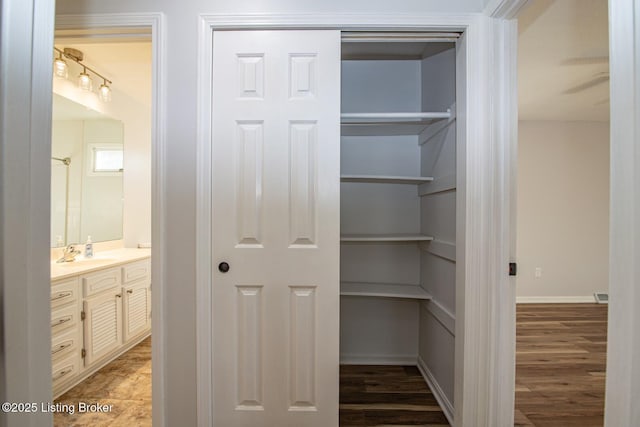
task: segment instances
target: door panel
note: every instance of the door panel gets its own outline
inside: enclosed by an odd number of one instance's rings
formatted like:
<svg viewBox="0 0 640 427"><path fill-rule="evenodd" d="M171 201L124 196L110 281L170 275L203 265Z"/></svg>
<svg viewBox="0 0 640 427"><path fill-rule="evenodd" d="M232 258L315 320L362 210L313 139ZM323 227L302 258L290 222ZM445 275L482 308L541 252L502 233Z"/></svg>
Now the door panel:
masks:
<svg viewBox="0 0 640 427"><path fill-rule="evenodd" d="M214 421L217 426L286 426L325 427L338 425L339 259L339 142L340 33L332 31L219 31L214 34L213 67L213 230ZM221 261L229 263L228 273L217 269Z"/></svg>

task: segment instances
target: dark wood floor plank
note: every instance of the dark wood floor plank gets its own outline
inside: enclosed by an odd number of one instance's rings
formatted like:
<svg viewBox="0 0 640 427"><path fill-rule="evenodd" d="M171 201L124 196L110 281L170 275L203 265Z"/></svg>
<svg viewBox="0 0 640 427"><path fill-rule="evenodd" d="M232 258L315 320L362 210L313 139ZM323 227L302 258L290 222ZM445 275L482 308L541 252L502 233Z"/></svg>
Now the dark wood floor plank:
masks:
<svg viewBox="0 0 640 427"><path fill-rule="evenodd" d="M381 404L391 402L396 404L411 405L434 406L438 405L434 396L430 393L376 393L366 392L362 393L354 392L349 393L344 393L340 398L340 405L347 404Z"/></svg>
<svg viewBox="0 0 640 427"><path fill-rule="evenodd" d="M517 306L515 426L528 427L542 427L603 426L607 325L607 306L591 304L528 304ZM340 369L340 425L344 427L397 426L448 426L447 421L416 367L343 365Z"/></svg>
<svg viewBox="0 0 640 427"><path fill-rule="evenodd" d="M416 366L342 365L340 369L340 427L403 426L449 426L445 416Z"/></svg>
<svg viewBox="0 0 640 427"><path fill-rule="evenodd" d="M397 410L383 411L373 411L365 411L365 420L367 426L394 425L404 425L421 426L426 424L447 426L449 425L444 414L440 411L426 411L422 412Z"/></svg>

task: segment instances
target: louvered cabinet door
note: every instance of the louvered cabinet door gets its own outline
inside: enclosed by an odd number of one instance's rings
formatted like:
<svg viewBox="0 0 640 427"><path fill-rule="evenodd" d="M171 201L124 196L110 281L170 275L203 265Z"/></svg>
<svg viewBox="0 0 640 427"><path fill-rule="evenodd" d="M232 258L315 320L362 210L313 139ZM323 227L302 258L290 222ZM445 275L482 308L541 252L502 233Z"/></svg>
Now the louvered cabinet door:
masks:
<svg viewBox="0 0 640 427"><path fill-rule="evenodd" d="M122 343L122 295L120 289L116 291L112 291L89 298L85 299L84 304L85 319L84 322L85 366L89 365L100 358L117 349Z"/></svg>
<svg viewBox="0 0 640 427"><path fill-rule="evenodd" d="M124 334L124 341L126 342L138 335L146 331L150 328L150 320L149 316L150 306L150 294L148 282L143 282L123 288L123 312Z"/></svg>

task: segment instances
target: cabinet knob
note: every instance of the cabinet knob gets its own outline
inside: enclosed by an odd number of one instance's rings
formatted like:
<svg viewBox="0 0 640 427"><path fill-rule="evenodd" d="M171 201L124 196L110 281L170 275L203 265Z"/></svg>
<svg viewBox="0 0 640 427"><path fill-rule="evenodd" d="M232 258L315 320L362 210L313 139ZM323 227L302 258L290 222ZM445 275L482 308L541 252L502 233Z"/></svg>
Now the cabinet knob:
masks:
<svg viewBox="0 0 640 427"><path fill-rule="evenodd" d="M130 289L126 291L128 294L132 294L133 292L134 291Z"/></svg>
<svg viewBox="0 0 640 427"><path fill-rule="evenodd" d="M228 263L226 262L221 262L218 266L219 271L223 273L227 273L230 269L230 267Z"/></svg>

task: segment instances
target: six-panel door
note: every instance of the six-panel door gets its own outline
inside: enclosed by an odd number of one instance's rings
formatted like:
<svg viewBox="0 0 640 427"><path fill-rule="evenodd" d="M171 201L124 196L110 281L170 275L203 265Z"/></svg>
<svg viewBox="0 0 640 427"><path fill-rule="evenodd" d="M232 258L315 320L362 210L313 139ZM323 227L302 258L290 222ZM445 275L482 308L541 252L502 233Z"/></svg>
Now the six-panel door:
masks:
<svg viewBox="0 0 640 427"><path fill-rule="evenodd" d="M213 343L214 421L216 426L282 426L329 427L338 425L339 313L339 189L340 31L217 31L214 35L213 62L213 208Z"/></svg>

